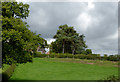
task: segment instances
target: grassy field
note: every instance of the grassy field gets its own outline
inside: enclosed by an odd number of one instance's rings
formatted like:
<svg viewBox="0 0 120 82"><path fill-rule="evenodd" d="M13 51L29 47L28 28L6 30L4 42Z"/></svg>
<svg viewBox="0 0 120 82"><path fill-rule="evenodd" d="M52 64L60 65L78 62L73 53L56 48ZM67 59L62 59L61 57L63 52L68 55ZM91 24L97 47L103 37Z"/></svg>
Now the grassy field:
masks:
<svg viewBox="0 0 120 82"><path fill-rule="evenodd" d="M106 61L102 61L96 60L98 61L89 60L73 59L67 59L51 58L34 58L33 63L31 63L21 64L16 67L15 71L10 79L11 80L99 80L105 78L110 75L118 75L118 73L117 62Z"/></svg>

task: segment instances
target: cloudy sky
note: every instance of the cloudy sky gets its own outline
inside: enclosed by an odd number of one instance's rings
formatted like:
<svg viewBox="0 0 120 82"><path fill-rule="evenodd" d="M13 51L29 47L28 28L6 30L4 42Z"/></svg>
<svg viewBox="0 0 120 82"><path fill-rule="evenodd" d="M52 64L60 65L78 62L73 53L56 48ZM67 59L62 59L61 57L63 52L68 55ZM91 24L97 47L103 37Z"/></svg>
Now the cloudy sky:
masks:
<svg viewBox="0 0 120 82"><path fill-rule="evenodd" d="M41 34L41 38L42 37L48 41L48 43L54 41L53 37L56 33L59 26L62 25L66 24L69 26L73 26L78 33L83 34L85 35L85 39L86 43L88 46L88 48L92 49L93 53L106 54L117 54L118 52L118 3L116 2L31 2L29 3L30 7L30 14L28 18L26 20L28 24L29 26L30 24L30 30L37 33L37 34Z"/></svg>

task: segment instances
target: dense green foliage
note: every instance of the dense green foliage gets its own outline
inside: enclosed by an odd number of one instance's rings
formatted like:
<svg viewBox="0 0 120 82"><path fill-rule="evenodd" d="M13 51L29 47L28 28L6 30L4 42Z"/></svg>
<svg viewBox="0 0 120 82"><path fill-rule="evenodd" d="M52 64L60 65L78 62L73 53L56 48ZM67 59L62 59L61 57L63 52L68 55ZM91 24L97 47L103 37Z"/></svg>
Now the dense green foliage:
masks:
<svg viewBox="0 0 120 82"><path fill-rule="evenodd" d="M22 3L12 2L2 2L2 46L3 44L2 51L2 61L3 61L2 63L10 64L15 63L26 63L27 61L31 62L32 60L32 53L36 52L36 49L40 44L42 48L43 47L45 46L47 42L42 37L41 39L40 34L37 35L29 30L29 25L26 25L28 24L21 19L25 18L26 19L28 17L29 13L29 6L28 4L24 4L21 2Z"/></svg>
<svg viewBox="0 0 120 82"><path fill-rule="evenodd" d="M11 66L7 64L3 64L1 70L2 68L2 72L3 72L8 68Z"/></svg>
<svg viewBox="0 0 120 82"><path fill-rule="evenodd" d="M56 41L51 43L52 47L52 52L61 53L62 52L63 53L67 53L78 54L79 52L79 54L83 52L81 51L84 51L87 46L86 45L84 39L85 36L83 35L81 35L75 31L73 27L68 27L68 25L64 24L66 25L63 25L59 26L59 30L57 30L56 36L55 34L53 38L57 40Z"/></svg>
<svg viewBox="0 0 120 82"><path fill-rule="evenodd" d="M96 64L90 65L91 64L75 63L76 62L82 61L79 59L65 59L61 58L63 59L57 58L34 58L33 61L35 62L31 63L21 64L16 67L15 71L11 77L10 80L99 80L104 78L110 75L116 75L114 76L118 75L118 68L116 67L111 66L113 65L107 66L103 64L105 63L104 61L102 66L101 64L100 66ZM109 63L110 64L111 64L110 60ZM99 62L101 62L100 60ZM86 61L87 63L87 60Z"/></svg>
<svg viewBox="0 0 120 82"><path fill-rule="evenodd" d="M90 49L86 49L86 54L92 54L92 50Z"/></svg>
<svg viewBox="0 0 120 82"><path fill-rule="evenodd" d="M65 54L60 53L56 54L58 53L44 54L40 54L38 51L35 56L34 54L34 57L45 58L71 58L82 59L95 60L102 60L115 61L119 61L120 56L118 55L111 55L106 57L102 56L101 56L98 54L87 54L89 55L81 54L75 54L77 55L69 54L65 53Z"/></svg>
<svg viewBox="0 0 120 82"><path fill-rule="evenodd" d="M108 77L103 79L104 81L105 82L120 82L120 76L111 75L109 76ZM99 82L101 82L100 80Z"/></svg>

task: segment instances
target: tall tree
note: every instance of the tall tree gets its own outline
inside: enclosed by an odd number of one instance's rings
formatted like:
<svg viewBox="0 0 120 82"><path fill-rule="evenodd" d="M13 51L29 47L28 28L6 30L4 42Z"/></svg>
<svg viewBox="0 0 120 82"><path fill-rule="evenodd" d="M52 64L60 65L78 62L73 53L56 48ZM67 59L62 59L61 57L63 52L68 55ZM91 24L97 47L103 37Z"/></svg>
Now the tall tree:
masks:
<svg viewBox="0 0 120 82"><path fill-rule="evenodd" d="M59 40L62 44L62 50L64 54L65 46L65 42L69 39L69 35L68 37L67 34L66 30L68 29L68 25L62 25L58 27L60 28L59 29L56 34L53 38L57 39L58 42Z"/></svg>
<svg viewBox="0 0 120 82"><path fill-rule="evenodd" d="M72 45L71 46L72 54L74 54L76 49L79 45L79 41L80 43L79 38L77 35L75 35L71 37L71 41Z"/></svg>
<svg viewBox="0 0 120 82"><path fill-rule="evenodd" d="M78 54L82 54L80 53L86 52L85 49L86 47L87 49L87 47L86 43L85 45L86 41L84 41L84 37L86 37L82 34L83 35L79 35L78 38L79 39L78 46L76 49L75 53Z"/></svg>
<svg viewBox="0 0 120 82"><path fill-rule="evenodd" d="M63 25L59 26L59 30L57 30L56 36L55 34L53 38L57 39L56 40L56 41L52 43L53 49L53 51L57 51L57 49L60 53L61 51L60 52L61 48L60 50L62 44L62 52L75 54L77 51L78 50L86 48L86 46L85 42L83 38L84 38L84 35L81 35L75 31L73 27L68 27L68 25L64 24L66 25Z"/></svg>
<svg viewBox="0 0 120 82"><path fill-rule="evenodd" d="M2 46L3 44L2 49L2 61L3 61L2 63L10 64L15 63L25 63L29 61L31 62L32 60L32 56L29 51L29 49L31 49L35 51L38 45L38 43L43 44L44 41L46 41L39 36L41 35L36 35L36 34L32 32L28 29L29 27L25 21L24 23L22 19L27 18L29 14L29 6L30 5L21 3L13 2L2 2Z"/></svg>
<svg viewBox="0 0 120 82"><path fill-rule="evenodd" d="M28 4L24 4L21 2L22 3L12 2L2 2L2 16L4 17L8 17L8 18L12 17L19 18L25 18L26 19L28 17L29 13L29 5Z"/></svg>

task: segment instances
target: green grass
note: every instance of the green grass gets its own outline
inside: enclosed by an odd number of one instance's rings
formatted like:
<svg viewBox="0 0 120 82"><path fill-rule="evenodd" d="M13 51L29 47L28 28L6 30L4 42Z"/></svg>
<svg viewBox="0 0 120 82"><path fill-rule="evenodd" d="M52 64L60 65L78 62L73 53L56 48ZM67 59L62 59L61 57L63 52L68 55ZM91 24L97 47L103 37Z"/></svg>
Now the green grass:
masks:
<svg viewBox="0 0 120 82"><path fill-rule="evenodd" d="M31 63L21 64L16 67L15 71L10 79L11 80L98 80L103 79L110 75L118 75L118 68L114 66L114 64L117 65L117 63L105 61L102 61L103 65L99 64L101 61L82 60L78 59L66 59L52 58L48 59L50 58L34 58L33 63ZM96 62L98 63L91 64L83 63L86 61L87 62L94 63L92 62ZM79 61L81 61L85 61L82 63Z"/></svg>
<svg viewBox="0 0 120 82"><path fill-rule="evenodd" d="M8 70L6 69L10 67L10 65L5 64L4 63L2 68L0 68L0 73L4 72L6 70Z"/></svg>

